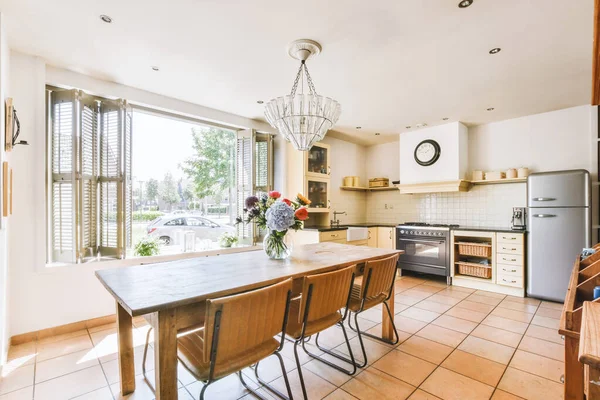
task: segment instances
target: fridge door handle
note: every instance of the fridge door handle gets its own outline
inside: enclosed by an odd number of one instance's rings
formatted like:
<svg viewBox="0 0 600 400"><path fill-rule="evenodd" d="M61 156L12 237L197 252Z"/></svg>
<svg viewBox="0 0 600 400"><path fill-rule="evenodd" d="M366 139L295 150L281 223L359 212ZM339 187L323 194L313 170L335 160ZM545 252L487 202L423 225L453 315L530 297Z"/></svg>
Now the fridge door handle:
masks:
<svg viewBox="0 0 600 400"><path fill-rule="evenodd" d="M533 214L533 217L540 218L547 218L556 217L556 215L554 214Z"/></svg>
<svg viewBox="0 0 600 400"><path fill-rule="evenodd" d="M533 198L534 201L555 201L556 199L557 198L543 197L536 197L538 198Z"/></svg>

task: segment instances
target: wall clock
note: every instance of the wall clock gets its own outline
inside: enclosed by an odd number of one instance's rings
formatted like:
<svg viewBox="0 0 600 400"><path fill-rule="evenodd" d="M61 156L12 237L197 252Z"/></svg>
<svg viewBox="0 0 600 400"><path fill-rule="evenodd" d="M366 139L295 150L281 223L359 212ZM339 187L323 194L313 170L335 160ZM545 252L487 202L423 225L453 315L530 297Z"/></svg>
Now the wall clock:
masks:
<svg viewBox="0 0 600 400"><path fill-rule="evenodd" d="M428 139L424 140L417 145L414 152L414 158L417 163L422 166L429 166L434 164L439 158L441 153L441 149L439 144L434 140Z"/></svg>

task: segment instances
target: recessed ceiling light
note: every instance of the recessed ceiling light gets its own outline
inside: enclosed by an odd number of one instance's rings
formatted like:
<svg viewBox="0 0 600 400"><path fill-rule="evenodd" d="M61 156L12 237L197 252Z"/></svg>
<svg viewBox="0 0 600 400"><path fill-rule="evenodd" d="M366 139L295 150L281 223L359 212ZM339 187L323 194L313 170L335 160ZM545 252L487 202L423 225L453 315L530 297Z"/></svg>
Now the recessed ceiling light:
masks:
<svg viewBox="0 0 600 400"><path fill-rule="evenodd" d="M381 134L378 132L376 132L375 135L378 136Z"/></svg>
<svg viewBox="0 0 600 400"><path fill-rule="evenodd" d="M443 121L446 121L450 119L447 117L442 118Z"/></svg>
<svg viewBox="0 0 600 400"><path fill-rule="evenodd" d="M107 23L112 23L112 18L107 15L100 15L100 19L104 22Z"/></svg>
<svg viewBox="0 0 600 400"><path fill-rule="evenodd" d="M412 127L410 126L406 126L406 129L410 129Z"/></svg>
<svg viewBox="0 0 600 400"><path fill-rule="evenodd" d="M158 71L161 69L157 66L151 66L151 69L154 71Z"/></svg>
<svg viewBox="0 0 600 400"><path fill-rule="evenodd" d="M419 123L415 125L415 127L419 128L427 126L427 123Z"/></svg>
<svg viewBox="0 0 600 400"><path fill-rule="evenodd" d="M262 104L265 102L261 100L259 100L258 99L257 104Z"/></svg>
<svg viewBox="0 0 600 400"><path fill-rule="evenodd" d="M487 111L494 111L494 108L492 107L488 108L487 107Z"/></svg>
<svg viewBox="0 0 600 400"><path fill-rule="evenodd" d="M459 2L458 5L459 8L466 8L473 4L473 0L463 0Z"/></svg>
<svg viewBox="0 0 600 400"><path fill-rule="evenodd" d="M357 131L358 130L362 129L362 127L360 126L356 126Z"/></svg>
<svg viewBox="0 0 600 400"><path fill-rule="evenodd" d="M490 50L489 53L490 54L494 55L495 54L499 53L501 50L501 48L494 48Z"/></svg>

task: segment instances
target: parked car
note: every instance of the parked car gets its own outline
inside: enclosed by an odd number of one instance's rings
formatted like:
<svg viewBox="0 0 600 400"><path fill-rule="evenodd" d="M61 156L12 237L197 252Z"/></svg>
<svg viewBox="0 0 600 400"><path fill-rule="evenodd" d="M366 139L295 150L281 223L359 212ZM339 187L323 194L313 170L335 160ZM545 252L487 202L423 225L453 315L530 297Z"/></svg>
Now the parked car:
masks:
<svg viewBox="0 0 600 400"><path fill-rule="evenodd" d="M147 227L147 232L150 236L158 239L166 245L173 243L176 231L185 230L183 231L194 230L197 239L208 239L215 242L224 233L236 233L236 227L220 224L203 217L189 214L185 215L179 214L172 214L157 218L150 223Z"/></svg>

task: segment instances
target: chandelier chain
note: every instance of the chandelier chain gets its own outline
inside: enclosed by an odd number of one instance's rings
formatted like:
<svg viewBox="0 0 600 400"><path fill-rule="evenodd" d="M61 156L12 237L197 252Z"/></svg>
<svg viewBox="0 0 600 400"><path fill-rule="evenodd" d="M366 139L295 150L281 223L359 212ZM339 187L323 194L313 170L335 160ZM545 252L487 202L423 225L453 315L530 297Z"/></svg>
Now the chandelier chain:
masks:
<svg viewBox="0 0 600 400"><path fill-rule="evenodd" d="M316 96L317 94L314 84L304 61L302 61L296 77L294 81L290 95L293 97L296 93L298 85L301 79L302 72L304 71L309 88L311 94Z"/></svg>

